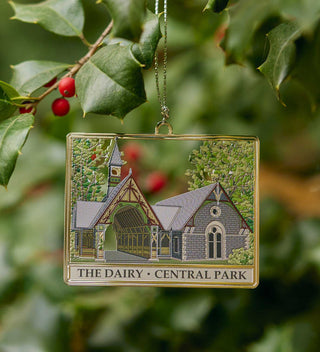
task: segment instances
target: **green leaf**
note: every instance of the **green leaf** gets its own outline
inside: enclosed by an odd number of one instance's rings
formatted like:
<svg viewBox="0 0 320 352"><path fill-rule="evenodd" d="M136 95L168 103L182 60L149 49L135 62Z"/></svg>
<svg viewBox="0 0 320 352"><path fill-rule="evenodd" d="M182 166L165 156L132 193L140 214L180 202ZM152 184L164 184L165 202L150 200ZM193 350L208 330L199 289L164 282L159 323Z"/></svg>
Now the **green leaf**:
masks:
<svg viewBox="0 0 320 352"><path fill-rule="evenodd" d="M226 32L226 36L222 45L226 52L227 63L242 63L244 60L248 51L255 32L264 20L276 12L276 11L273 1L271 4L269 0L241 0L229 10L230 18L230 23Z"/></svg>
<svg viewBox="0 0 320 352"><path fill-rule="evenodd" d="M281 84L288 76L293 66L295 60L296 50L295 41L301 33L300 27L294 22L290 22L281 24L272 30L268 35L270 46L270 50L266 61L258 68L266 77L276 92L279 99L279 89Z"/></svg>
<svg viewBox="0 0 320 352"><path fill-rule="evenodd" d="M144 102L146 98L141 70L142 65L137 61L132 53L130 46L121 46L117 44L113 45L109 45L101 49L81 68L76 77L76 89L80 102L85 114L89 112L111 115L122 118L130 111Z"/></svg>
<svg viewBox="0 0 320 352"><path fill-rule="evenodd" d="M0 81L0 86L5 93L9 100L11 100L11 99L19 96L19 94L14 87L13 87L9 84L3 81Z"/></svg>
<svg viewBox="0 0 320 352"><path fill-rule="evenodd" d="M84 13L81 1L79 0L49 0L35 4L25 5L16 3L12 1L9 2L16 14L11 18L25 22L32 23L37 23L47 30L63 36L82 36L82 32L84 24Z"/></svg>
<svg viewBox="0 0 320 352"><path fill-rule="evenodd" d="M108 45L118 44L122 46L132 46L132 52L140 63L143 64L144 68L147 69L151 67L153 62L154 55L157 48L158 43L161 38L162 34L161 33L159 20L158 16L147 10L145 21L143 27L143 31L141 35L139 43L133 43L132 41L118 37L113 37L107 36L104 41L105 44Z"/></svg>
<svg viewBox="0 0 320 352"><path fill-rule="evenodd" d="M32 94L36 90L44 85L50 81L62 72L68 69L69 65L62 63L47 61L26 61L12 67L13 71L13 77L10 85L14 86L18 90L20 94L24 96Z"/></svg>
<svg viewBox="0 0 320 352"><path fill-rule="evenodd" d="M14 170L18 156L19 155L34 121L34 116L31 114L23 114L21 115L12 117L4 121L0 125L0 185L7 186L10 178Z"/></svg>
<svg viewBox="0 0 320 352"><path fill-rule="evenodd" d="M12 103L11 98L14 98L19 96L19 94L12 86L5 82L1 81L0 82L0 121L5 119L9 117L13 114L16 109L16 106Z"/></svg>
<svg viewBox="0 0 320 352"><path fill-rule="evenodd" d="M11 102L6 99L5 94L2 89L1 87L0 90L0 121L5 119L9 117L15 112L16 108Z"/></svg>
<svg viewBox="0 0 320 352"><path fill-rule="evenodd" d="M312 110L316 109L320 102L320 70L319 66L320 58L320 23L312 36L309 36L299 43L299 53L295 67L292 72L292 78L293 78L299 81L306 91L311 101Z"/></svg>
<svg viewBox="0 0 320 352"><path fill-rule="evenodd" d="M148 10L146 16L144 25L139 44L133 44L132 51L136 58L143 64L145 69L151 68L153 61L155 52L157 48L158 43L162 35L161 34L160 25L158 16L154 14Z"/></svg>
<svg viewBox="0 0 320 352"><path fill-rule="evenodd" d="M23 149L23 156L17 165L10 180L10 192L5 191L5 189L0 187L0 212L1 214L6 207L13 207L22 200L23 196L39 184L40 184L54 178L58 175L63 172L65 163L64 160L64 145L52 138L48 139L47 134L41 133L40 129L35 129L28 138L28 142Z"/></svg>
<svg viewBox="0 0 320 352"><path fill-rule="evenodd" d="M229 2L229 0L209 0L205 8L204 7L204 11L209 10L214 11L212 12L218 13L222 12L227 6Z"/></svg>
<svg viewBox="0 0 320 352"><path fill-rule="evenodd" d="M107 7L114 22L112 34L115 37L119 37L127 39L138 42L141 34L145 15L146 5L146 0L103 0L103 1Z"/></svg>
<svg viewBox="0 0 320 352"><path fill-rule="evenodd" d="M320 2L315 0L278 0L278 4L282 17L290 19L294 18L297 23L305 30L312 31L319 20L320 12Z"/></svg>

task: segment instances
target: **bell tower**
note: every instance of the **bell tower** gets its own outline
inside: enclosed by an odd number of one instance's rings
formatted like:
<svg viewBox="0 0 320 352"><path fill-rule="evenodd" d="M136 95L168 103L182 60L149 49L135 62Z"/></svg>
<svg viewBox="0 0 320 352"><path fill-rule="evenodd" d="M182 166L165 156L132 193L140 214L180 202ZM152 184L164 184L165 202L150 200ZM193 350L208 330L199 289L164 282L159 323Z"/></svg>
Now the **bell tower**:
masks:
<svg viewBox="0 0 320 352"><path fill-rule="evenodd" d="M115 143L109 162L108 169L108 188L113 187L115 187L120 183L121 179L121 168L124 163L121 158L121 154L118 147L117 142L116 140Z"/></svg>

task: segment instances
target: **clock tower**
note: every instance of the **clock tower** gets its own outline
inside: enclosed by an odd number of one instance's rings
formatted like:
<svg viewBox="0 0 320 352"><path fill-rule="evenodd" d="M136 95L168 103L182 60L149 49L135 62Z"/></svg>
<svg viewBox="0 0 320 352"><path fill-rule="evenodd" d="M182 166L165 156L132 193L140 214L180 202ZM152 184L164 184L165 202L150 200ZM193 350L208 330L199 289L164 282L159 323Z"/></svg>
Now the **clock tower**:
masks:
<svg viewBox="0 0 320 352"><path fill-rule="evenodd" d="M113 187L115 187L120 183L121 179L121 168L124 163L121 158L121 154L118 147L116 140L115 143L109 162L108 169L108 188Z"/></svg>

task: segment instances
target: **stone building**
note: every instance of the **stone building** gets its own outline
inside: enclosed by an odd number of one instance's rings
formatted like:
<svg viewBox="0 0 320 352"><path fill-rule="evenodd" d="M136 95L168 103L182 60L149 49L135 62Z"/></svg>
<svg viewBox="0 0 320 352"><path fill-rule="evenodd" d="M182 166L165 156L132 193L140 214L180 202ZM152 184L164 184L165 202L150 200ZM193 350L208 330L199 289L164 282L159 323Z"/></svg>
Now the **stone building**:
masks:
<svg viewBox="0 0 320 352"><path fill-rule="evenodd" d="M109 162L108 192L102 202L77 201L72 216L72 230L75 236L75 251L79 257L88 258L108 262L108 248L105 249L106 231L111 225L116 242L116 251L128 254L144 260L155 261L162 259L177 259L183 261L194 261L227 260L233 249L246 248L248 235L252 231L234 204L220 184L216 183L163 200L151 206L146 199L133 177L131 171L121 182L121 168L123 164L117 142L114 149Z"/></svg>

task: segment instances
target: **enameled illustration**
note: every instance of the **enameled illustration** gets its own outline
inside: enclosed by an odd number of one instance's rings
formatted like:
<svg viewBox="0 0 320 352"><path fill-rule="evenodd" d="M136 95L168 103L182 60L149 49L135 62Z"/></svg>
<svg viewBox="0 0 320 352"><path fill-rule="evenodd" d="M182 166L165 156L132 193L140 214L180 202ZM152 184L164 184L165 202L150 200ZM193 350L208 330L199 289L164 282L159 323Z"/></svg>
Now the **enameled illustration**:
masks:
<svg viewBox="0 0 320 352"><path fill-rule="evenodd" d="M188 158L189 167L184 176L188 182L188 190L153 202L148 200L131 167L127 164L122 148L126 142L117 136L97 137L80 137L75 135L69 137L71 162L69 187L70 193L70 204L67 210L69 225L66 231L66 260L68 265L77 267L79 278L94 279L94 275L80 268L99 268L96 277L98 282L115 284L111 279L132 278L129 282L145 284L157 284L157 279L167 284L166 276L176 279L180 276L172 271L191 266L192 270L198 266L212 268L226 268L227 272L219 275L215 272L216 279L224 281L231 279L239 284L245 274L233 269L241 266L249 270L253 268L251 281L256 281L257 272L257 216L256 212L257 152L257 140L223 139L216 138L198 141L198 148L191 147ZM191 286L209 283L209 271L189 274L188 281ZM135 267L151 271L145 273L147 280L142 280L142 272L134 276ZM169 268L169 274L162 274L154 268ZM164 139L161 143L174 143ZM128 264L132 269L126 271Z"/></svg>

